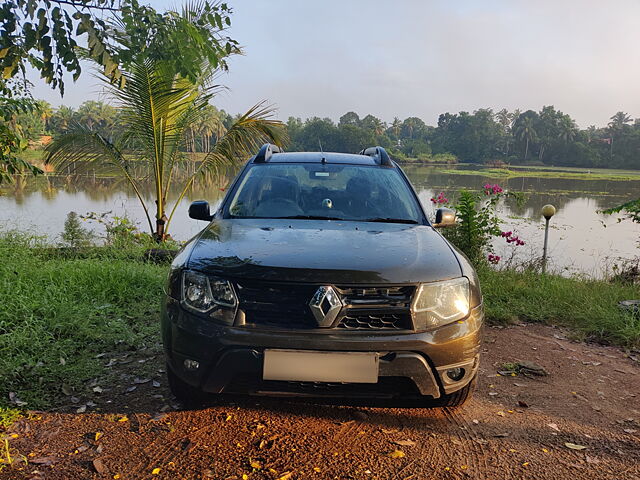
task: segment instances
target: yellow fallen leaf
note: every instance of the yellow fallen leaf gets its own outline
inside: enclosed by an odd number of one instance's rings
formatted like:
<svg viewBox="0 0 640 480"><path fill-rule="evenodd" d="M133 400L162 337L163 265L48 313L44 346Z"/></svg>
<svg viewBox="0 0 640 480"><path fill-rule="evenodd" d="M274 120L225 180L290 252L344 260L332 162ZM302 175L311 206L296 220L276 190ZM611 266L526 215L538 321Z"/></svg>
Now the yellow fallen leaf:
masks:
<svg viewBox="0 0 640 480"><path fill-rule="evenodd" d="M318 467L315 467L313 468L314 472L320 473L321 471L322 470Z"/></svg>
<svg viewBox="0 0 640 480"><path fill-rule="evenodd" d="M460 468L463 470L467 469L469 467L466 465L462 465Z"/></svg>
<svg viewBox="0 0 640 480"><path fill-rule="evenodd" d="M10 438L14 439L19 437L19 435L15 433L14 433L10 435Z"/></svg>
<svg viewBox="0 0 640 480"><path fill-rule="evenodd" d="M117 480L121 478L120 474L117 474L112 477L114 478L112 479Z"/></svg>
<svg viewBox="0 0 640 480"><path fill-rule="evenodd" d="M156 475L160 473L161 469L156 467L156 468L153 469L151 473L152 475Z"/></svg>
<svg viewBox="0 0 640 480"><path fill-rule="evenodd" d="M126 416L121 417L119 420L118 418L118 422L124 422L128 421L128 417Z"/></svg>
<svg viewBox="0 0 640 480"><path fill-rule="evenodd" d="M94 438L95 441L98 441L103 435L103 433L101 432L96 432Z"/></svg>
<svg viewBox="0 0 640 480"><path fill-rule="evenodd" d="M497 414L499 416L504 417L506 414L502 411L498 411Z"/></svg>
<svg viewBox="0 0 640 480"><path fill-rule="evenodd" d="M233 417L233 415L232 414L228 414L225 421L230 421Z"/></svg>
<svg viewBox="0 0 640 480"><path fill-rule="evenodd" d="M405 457L405 453L399 450L394 450L387 455L391 457L392 458L401 458Z"/></svg>
<svg viewBox="0 0 640 480"><path fill-rule="evenodd" d="M247 474L243 474L242 477L243 480L248 480L248 478L249 478Z"/></svg>
<svg viewBox="0 0 640 480"><path fill-rule="evenodd" d="M446 471L450 471L450 467L445 467L444 470Z"/></svg>
<svg viewBox="0 0 640 480"><path fill-rule="evenodd" d="M524 466L528 466L529 464L529 462L525 462L521 465Z"/></svg>
<svg viewBox="0 0 640 480"><path fill-rule="evenodd" d="M258 470L262 469L262 465L259 461L255 460L254 460L250 462L250 466L255 469Z"/></svg>
<svg viewBox="0 0 640 480"><path fill-rule="evenodd" d="M588 448L585 446L567 442L566 441L564 445L568 448L576 450L582 450Z"/></svg>
<svg viewBox="0 0 640 480"><path fill-rule="evenodd" d="M509 449L509 452L514 453L515 453L518 451L514 449Z"/></svg>
<svg viewBox="0 0 640 480"><path fill-rule="evenodd" d="M293 474L293 472L284 472L281 476L276 479L279 480L288 480L292 478Z"/></svg>
<svg viewBox="0 0 640 480"><path fill-rule="evenodd" d="M275 474L278 472L274 469L272 468L269 468L269 472L273 474Z"/></svg>
<svg viewBox="0 0 640 480"><path fill-rule="evenodd" d="M544 453L548 453L550 451L548 449L544 448L542 448L542 450Z"/></svg>

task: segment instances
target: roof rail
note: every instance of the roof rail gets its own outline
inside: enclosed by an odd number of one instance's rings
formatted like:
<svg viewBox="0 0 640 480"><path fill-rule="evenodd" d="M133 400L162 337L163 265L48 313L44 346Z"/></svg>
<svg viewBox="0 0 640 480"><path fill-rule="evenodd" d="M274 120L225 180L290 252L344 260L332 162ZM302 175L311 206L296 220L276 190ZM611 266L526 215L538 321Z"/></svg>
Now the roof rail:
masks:
<svg viewBox="0 0 640 480"><path fill-rule="evenodd" d="M282 150L277 146L272 144L266 143L260 149L257 155L253 158L253 163L264 163L268 161L271 157L273 153L281 153Z"/></svg>
<svg viewBox="0 0 640 480"><path fill-rule="evenodd" d="M384 148L380 146L370 147L359 152L359 154L368 156L372 157L382 166L392 167L393 164L389 156Z"/></svg>

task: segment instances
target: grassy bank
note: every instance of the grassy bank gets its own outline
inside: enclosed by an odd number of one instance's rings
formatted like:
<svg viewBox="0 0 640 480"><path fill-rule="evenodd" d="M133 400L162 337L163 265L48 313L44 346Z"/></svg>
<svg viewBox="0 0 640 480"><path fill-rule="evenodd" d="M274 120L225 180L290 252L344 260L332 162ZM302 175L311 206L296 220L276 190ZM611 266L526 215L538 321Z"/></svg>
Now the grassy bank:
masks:
<svg viewBox="0 0 640 480"><path fill-rule="evenodd" d="M441 173L451 175L467 175L478 176L502 180L507 179L528 177L537 178L571 179L576 180L598 180L621 181L640 180L640 173L635 173L624 171L617 171L607 172L601 169L597 171L589 171L585 169L581 171L551 170L530 170L503 168L483 168L475 170L455 169L443 169L437 170Z"/></svg>
<svg viewBox="0 0 640 480"><path fill-rule="evenodd" d="M27 402L25 408L42 408L54 405L59 397L70 394L79 395L89 390L88 380L105 376L105 358L151 346L157 351L159 339L158 315L160 298L167 267L143 262L142 247L96 249L79 257L67 254L62 256L54 250L34 248L34 241L20 236L0 235L0 407L8 405L9 392L13 392L20 401ZM560 324L571 327L585 337L628 346L640 346L640 320L618 310L617 301L638 297L637 287L509 272L481 271L488 320L492 322L528 321Z"/></svg>
<svg viewBox="0 0 640 480"><path fill-rule="evenodd" d="M103 360L95 356L108 352L116 352L137 349L151 342L158 342L158 316L160 295L167 268L129 259L135 252L107 248L85 258L64 258L45 250L31 249L35 242L20 236L4 235L0 239L0 368L0 402L5 402L12 391L31 408L48 405L63 392L75 392L81 389L83 381L104 374Z"/></svg>
<svg viewBox="0 0 640 480"><path fill-rule="evenodd" d="M565 326L574 329L579 338L629 347L640 347L640 316L618 308L618 302L623 300L638 299L640 295L638 286L593 280L580 280L551 275L544 276L533 273L523 273L511 271L498 271L484 269L479 272L485 301L487 319L493 323L511 323L521 321L535 322Z"/></svg>

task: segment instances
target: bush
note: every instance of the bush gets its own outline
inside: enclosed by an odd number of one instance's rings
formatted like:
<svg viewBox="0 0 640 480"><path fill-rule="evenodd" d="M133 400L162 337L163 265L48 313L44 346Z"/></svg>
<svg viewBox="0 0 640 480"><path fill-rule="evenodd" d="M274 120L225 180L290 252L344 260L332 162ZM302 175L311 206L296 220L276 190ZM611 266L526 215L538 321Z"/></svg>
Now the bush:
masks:
<svg viewBox="0 0 640 480"><path fill-rule="evenodd" d="M488 262L496 264L500 261L500 257L494 254L491 239L498 236L504 238L507 243L517 246L525 245L525 242L512 232L503 232L500 228L501 222L496 213L496 208L501 199L507 196L515 197L519 202L523 200L522 195L503 190L499 185L485 184L482 195L477 193L466 190L460 192L457 202L451 206L456 210L457 226L444 230L443 235L457 247L462 250L472 263L477 266L482 265ZM449 205L449 200L441 193L430 201L436 205Z"/></svg>
<svg viewBox="0 0 640 480"><path fill-rule="evenodd" d="M90 231L82 227L80 220L76 212L71 211L67 216L64 226L64 230L61 236L64 245L73 248L79 248L91 245L94 237Z"/></svg>

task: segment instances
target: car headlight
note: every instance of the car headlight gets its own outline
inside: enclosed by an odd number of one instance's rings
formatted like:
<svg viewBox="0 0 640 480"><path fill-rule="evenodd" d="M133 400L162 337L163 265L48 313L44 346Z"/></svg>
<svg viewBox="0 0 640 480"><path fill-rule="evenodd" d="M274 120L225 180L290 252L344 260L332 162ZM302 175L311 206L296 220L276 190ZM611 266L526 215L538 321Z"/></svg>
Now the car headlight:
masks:
<svg viewBox="0 0 640 480"><path fill-rule="evenodd" d="M465 277L446 281L421 284L418 288L412 306L417 330L424 330L448 324L466 317L469 313L470 307L470 293L469 280Z"/></svg>
<svg viewBox="0 0 640 480"><path fill-rule="evenodd" d="M229 322L229 311L235 314L235 308L237 305L237 299L231 283L227 280L216 277L207 276L193 271L184 271L182 278L182 303L188 309L200 313L207 313L213 310L211 316L229 323L233 323L233 315L231 315L231 322Z"/></svg>

